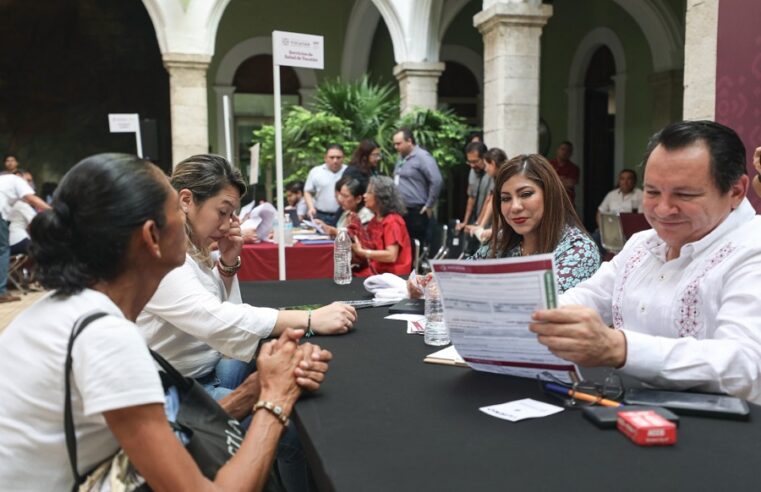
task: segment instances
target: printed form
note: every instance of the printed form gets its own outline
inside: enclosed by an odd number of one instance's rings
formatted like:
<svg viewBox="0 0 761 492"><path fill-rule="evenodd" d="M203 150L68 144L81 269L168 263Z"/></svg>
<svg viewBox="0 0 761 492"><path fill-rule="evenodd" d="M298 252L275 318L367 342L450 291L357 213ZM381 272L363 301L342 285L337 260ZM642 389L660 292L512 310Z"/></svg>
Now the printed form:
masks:
<svg viewBox="0 0 761 492"><path fill-rule="evenodd" d="M546 370L567 383L579 375L575 365L557 357L537 341L536 335L529 330L531 315L536 309L556 307L557 292L552 254L525 257L474 261L462 260L440 260L431 262L433 271L441 292L445 321L450 333L450 337L459 354L473 369L522 377L533 378Z"/></svg>

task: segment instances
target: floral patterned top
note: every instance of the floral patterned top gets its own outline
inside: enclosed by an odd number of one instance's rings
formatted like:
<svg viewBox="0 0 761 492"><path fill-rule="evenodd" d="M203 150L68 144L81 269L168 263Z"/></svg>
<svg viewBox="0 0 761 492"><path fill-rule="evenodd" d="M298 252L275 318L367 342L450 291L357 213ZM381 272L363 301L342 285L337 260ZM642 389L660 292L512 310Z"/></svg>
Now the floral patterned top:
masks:
<svg viewBox="0 0 761 492"><path fill-rule="evenodd" d="M596 272L600 265L600 254L597 246L588 235L577 228L572 226L566 226L564 230L559 243L554 252L554 259L556 268L559 293L562 293L589 278ZM490 257L490 244L484 244L470 259L485 259ZM520 246L516 246L498 257L504 258L521 256Z"/></svg>

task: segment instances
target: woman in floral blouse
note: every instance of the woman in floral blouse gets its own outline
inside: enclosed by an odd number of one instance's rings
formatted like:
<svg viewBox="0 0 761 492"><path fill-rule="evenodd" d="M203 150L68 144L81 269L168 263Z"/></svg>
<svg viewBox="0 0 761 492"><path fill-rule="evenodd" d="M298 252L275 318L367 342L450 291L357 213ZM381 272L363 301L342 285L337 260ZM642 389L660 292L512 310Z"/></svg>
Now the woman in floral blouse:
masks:
<svg viewBox="0 0 761 492"><path fill-rule="evenodd" d="M493 215L496 219L495 227L499 232L493 236L490 242L479 249L470 259L515 257L553 252L557 274L558 288L561 293L593 275L599 267L600 261L599 251L585 230L558 176L546 159L536 154L517 156L501 167L496 177L495 190L492 202Z"/></svg>

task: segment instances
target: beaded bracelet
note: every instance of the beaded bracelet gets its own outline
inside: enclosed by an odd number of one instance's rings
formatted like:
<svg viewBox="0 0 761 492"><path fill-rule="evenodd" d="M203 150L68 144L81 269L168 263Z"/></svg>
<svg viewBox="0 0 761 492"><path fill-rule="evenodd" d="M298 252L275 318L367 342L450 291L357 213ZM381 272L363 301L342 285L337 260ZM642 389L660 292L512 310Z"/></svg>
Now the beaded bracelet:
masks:
<svg viewBox="0 0 761 492"><path fill-rule="evenodd" d="M261 400L256 403L252 409L253 413L262 408L268 411L278 419L282 423L284 427L287 427L289 423L289 419L284 410L281 406L265 400Z"/></svg>
<svg viewBox="0 0 761 492"><path fill-rule="evenodd" d="M241 261L240 256L238 256L234 265L230 266L225 265L221 260L221 258L217 260L217 266L219 271L221 275L228 277L232 277L237 273L241 266Z"/></svg>

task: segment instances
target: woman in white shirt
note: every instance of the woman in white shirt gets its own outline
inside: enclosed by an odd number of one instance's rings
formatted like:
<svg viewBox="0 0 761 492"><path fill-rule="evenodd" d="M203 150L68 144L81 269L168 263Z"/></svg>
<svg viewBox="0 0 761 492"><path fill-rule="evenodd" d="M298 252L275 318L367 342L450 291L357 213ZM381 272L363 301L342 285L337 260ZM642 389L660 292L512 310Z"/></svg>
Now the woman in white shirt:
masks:
<svg viewBox="0 0 761 492"><path fill-rule="evenodd" d="M246 185L239 172L222 157L213 155L197 155L184 160L175 167L171 179L172 186L178 191L181 209L186 217L187 249L184 264L165 277L136 321L150 347L158 352L186 376L198 379L216 399L220 399L237 386L249 370L248 363L253 358L260 340L270 336L279 336L286 327L305 329L309 335L346 333L353 325L357 315L352 307L337 303L311 311L285 311L251 306L242 302L236 273L240 265L240 254L243 243L238 218L235 214ZM218 245L218 259L214 260L210 250L213 243Z"/></svg>
<svg viewBox="0 0 761 492"><path fill-rule="evenodd" d="M179 210L177 194L158 168L131 155L101 154L83 160L64 176L51 209L42 213L31 223L31 254L38 263L38 281L52 292L20 314L0 336L0 372L11 377L0 378L0 482L4 490L70 490L75 481L68 462L63 421L64 367L68 341L75 321L96 311L108 314L90 324L74 342L71 396L80 474L86 473L121 447L153 490L219 490L262 489L283 427L278 417L266 411L255 412L249 433L234 458L219 471L213 485L206 479L172 431L164 412L164 394L157 370L134 321L166 273L183 263L185 252L184 214ZM283 406L288 414L299 394L299 380L306 376L312 353L294 343L300 333L295 331L264 347L258 361L260 398Z"/></svg>

